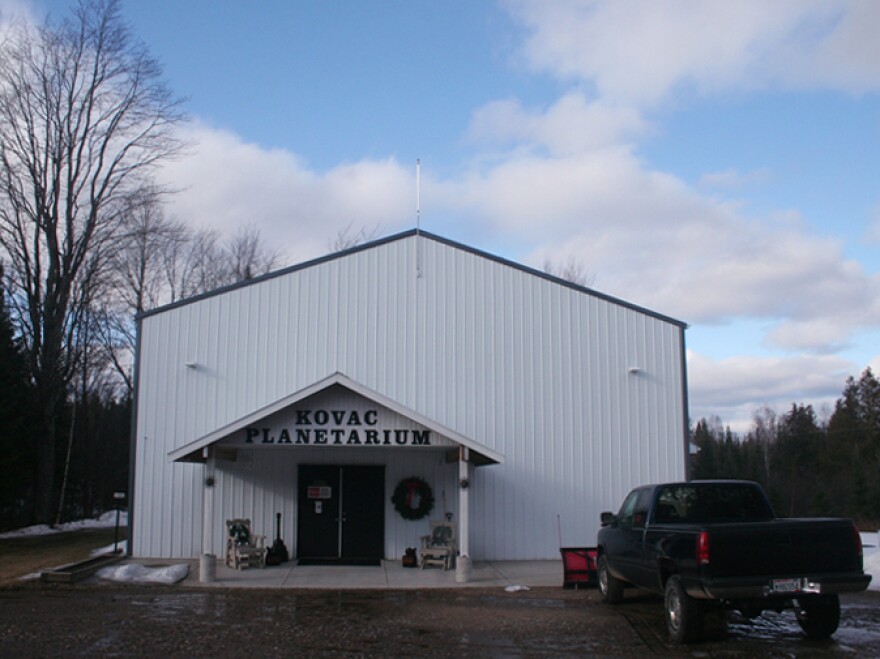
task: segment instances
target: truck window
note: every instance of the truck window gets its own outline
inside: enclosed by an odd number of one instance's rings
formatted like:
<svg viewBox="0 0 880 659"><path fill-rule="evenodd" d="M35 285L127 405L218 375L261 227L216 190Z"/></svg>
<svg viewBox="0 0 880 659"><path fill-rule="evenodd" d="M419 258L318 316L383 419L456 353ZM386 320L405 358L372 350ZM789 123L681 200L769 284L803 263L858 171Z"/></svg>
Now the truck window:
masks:
<svg viewBox="0 0 880 659"><path fill-rule="evenodd" d="M644 528L646 521L650 500L651 489L638 489L630 493L624 501L618 514L618 526L626 528Z"/></svg>
<svg viewBox="0 0 880 659"><path fill-rule="evenodd" d="M723 521L758 521L773 518L773 513L759 489L748 483L693 483L667 486L661 489L655 511L655 522L666 523L679 521L688 522Z"/></svg>
<svg viewBox="0 0 880 659"><path fill-rule="evenodd" d="M655 523L673 523L684 518L679 512L679 507L676 502L672 497L668 496L669 492L663 492L659 500L655 509L654 519Z"/></svg>
<svg viewBox="0 0 880 659"><path fill-rule="evenodd" d="M644 528L646 524L648 512L650 506L651 490L649 489L644 489L639 491L639 494L636 500L633 518L633 528Z"/></svg>

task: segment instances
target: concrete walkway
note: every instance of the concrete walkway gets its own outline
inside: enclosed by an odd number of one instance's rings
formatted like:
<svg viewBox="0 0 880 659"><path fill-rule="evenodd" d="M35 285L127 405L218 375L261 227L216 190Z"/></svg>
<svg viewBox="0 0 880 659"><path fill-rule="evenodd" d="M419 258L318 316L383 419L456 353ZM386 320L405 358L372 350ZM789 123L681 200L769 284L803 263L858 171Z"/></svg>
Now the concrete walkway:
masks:
<svg viewBox="0 0 880 659"><path fill-rule="evenodd" d="M201 582L199 560L188 561L189 574L182 584L194 587L217 588L379 589L425 589L524 586L531 587L563 587L563 565L561 560L527 561L477 561L473 563L469 581L465 583L457 583L455 569L445 570L438 568L404 568L400 561L382 561L382 565L373 567L349 566L297 566L295 560L281 565L257 569L234 570L226 567L221 560L217 560L214 581ZM130 559L126 562L139 562L148 566L158 562Z"/></svg>

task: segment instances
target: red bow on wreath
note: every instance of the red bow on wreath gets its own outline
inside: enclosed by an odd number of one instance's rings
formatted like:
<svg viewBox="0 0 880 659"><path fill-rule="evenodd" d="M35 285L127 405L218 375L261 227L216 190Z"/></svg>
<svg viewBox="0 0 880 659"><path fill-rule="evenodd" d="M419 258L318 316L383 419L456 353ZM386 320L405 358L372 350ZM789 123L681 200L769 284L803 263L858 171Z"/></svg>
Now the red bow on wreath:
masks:
<svg viewBox="0 0 880 659"><path fill-rule="evenodd" d="M406 483L407 491L407 495L406 506L412 510L418 509L421 497L418 491L419 486L419 482L413 480L409 480Z"/></svg>
<svg viewBox="0 0 880 659"><path fill-rule="evenodd" d="M418 520L428 515L434 506L434 497L430 485L422 479L417 477L409 477L400 481L395 489L391 499L396 511L403 517L410 520Z"/></svg>

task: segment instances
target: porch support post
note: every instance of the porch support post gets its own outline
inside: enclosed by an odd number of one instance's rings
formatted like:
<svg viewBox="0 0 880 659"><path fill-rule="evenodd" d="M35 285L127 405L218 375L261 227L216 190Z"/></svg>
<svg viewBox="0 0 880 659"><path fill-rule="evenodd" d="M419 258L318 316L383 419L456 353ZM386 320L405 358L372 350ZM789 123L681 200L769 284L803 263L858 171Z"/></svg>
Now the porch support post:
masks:
<svg viewBox="0 0 880 659"><path fill-rule="evenodd" d="M469 500L470 484L472 473L472 465L467 447L460 447L459 452L459 550L460 554L456 562L456 581L460 583L467 583L470 579L472 565L469 548Z"/></svg>
<svg viewBox="0 0 880 659"><path fill-rule="evenodd" d="M213 449L210 446L203 448L203 455L206 459L203 472L203 508L202 531L202 550L200 558L200 573L199 578L201 582L213 582L216 574L216 557L212 552L212 543L214 535L214 493L215 459Z"/></svg>

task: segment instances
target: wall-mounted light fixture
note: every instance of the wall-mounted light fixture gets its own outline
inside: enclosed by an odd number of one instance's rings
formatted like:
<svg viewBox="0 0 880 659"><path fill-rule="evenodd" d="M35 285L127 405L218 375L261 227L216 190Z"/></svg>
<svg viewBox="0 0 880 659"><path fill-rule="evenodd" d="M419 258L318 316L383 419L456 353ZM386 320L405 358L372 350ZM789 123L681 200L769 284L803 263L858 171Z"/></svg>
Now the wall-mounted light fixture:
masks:
<svg viewBox="0 0 880 659"><path fill-rule="evenodd" d="M634 366L628 369L628 373L632 375L635 375L641 372L641 368Z"/></svg>
<svg viewBox="0 0 880 659"><path fill-rule="evenodd" d="M186 363L185 361L185 366L190 369L196 369L198 365L196 361L187 361Z"/></svg>

